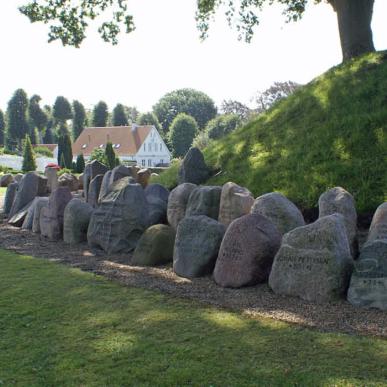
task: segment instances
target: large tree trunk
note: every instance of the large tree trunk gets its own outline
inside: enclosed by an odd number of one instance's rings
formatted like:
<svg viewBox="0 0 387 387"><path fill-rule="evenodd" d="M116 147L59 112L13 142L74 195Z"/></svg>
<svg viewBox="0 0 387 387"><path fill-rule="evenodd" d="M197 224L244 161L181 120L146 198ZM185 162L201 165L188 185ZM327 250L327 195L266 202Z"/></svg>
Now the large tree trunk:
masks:
<svg viewBox="0 0 387 387"><path fill-rule="evenodd" d="M337 14L339 29L343 57L343 61L347 60L365 53L375 51L372 35L371 24L374 2L374 0L327 0L333 7Z"/></svg>

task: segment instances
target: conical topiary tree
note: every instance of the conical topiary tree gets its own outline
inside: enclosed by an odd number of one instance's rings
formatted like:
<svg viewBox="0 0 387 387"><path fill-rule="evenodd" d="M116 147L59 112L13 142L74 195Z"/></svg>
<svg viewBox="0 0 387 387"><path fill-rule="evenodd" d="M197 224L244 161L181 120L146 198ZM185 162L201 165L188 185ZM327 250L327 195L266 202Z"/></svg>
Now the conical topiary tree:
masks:
<svg viewBox="0 0 387 387"><path fill-rule="evenodd" d="M64 157L65 167L69 169L72 169L72 158L73 160L72 148L71 139L69 133L66 133L63 138L63 153L62 153Z"/></svg>
<svg viewBox="0 0 387 387"><path fill-rule="evenodd" d="M116 155L115 153L111 142L109 142L106 144L105 153L105 158L107 165L109 169L113 169L116 165Z"/></svg>
<svg viewBox="0 0 387 387"><path fill-rule="evenodd" d="M85 166L85 162L83 154L79 154L77 157L76 162L76 172L79 173L83 173L84 171Z"/></svg>
<svg viewBox="0 0 387 387"><path fill-rule="evenodd" d="M29 135L26 135L24 143L23 156L22 171L24 172L35 171L37 166L36 167L35 157L31 142Z"/></svg>

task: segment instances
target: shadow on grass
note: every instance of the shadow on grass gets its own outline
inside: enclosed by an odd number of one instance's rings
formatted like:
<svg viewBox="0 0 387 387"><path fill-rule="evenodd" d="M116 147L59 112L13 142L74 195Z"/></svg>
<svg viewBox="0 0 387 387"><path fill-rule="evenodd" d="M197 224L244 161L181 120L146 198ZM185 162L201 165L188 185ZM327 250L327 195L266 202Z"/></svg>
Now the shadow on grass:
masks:
<svg viewBox="0 0 387 387"><path fill-rule="evenodd" d="M335 334L326 334L294 327L284 323L267 319L252 320L233 313L187 301L182 301L154 292L120 286L97 276L54 264L2 252L0 260L0 380L6 385L132 385L166 386L183 385L212 386L275 385L383 385L387 377L386 361L387 345L386 340Z"/></svg>

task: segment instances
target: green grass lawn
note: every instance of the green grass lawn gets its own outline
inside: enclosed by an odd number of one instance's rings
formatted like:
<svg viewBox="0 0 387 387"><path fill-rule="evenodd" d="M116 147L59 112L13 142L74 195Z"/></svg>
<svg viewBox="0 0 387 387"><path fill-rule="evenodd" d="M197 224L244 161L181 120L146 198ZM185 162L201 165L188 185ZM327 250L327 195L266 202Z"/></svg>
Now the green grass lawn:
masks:
<svg viewBox="0 0 387 387"><path fill-rule="evenodd" d="M375 338L323 333L268 319L249 319L234 313L171 297L160 293L122 286L95 275L50 262L0 250L0 385L37 386L179 386L187 385L202 386L362 386L387 385L387 341Z"/></svg>

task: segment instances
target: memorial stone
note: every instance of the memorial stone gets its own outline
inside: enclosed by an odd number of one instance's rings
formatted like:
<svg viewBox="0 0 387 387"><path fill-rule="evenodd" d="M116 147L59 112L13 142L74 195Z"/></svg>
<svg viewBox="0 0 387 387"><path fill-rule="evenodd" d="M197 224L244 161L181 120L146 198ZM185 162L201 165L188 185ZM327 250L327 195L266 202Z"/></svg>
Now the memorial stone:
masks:
<svg viewBox="0 0 387 387"><path fill-rule="evenodd" d="M50 193L54 191L58 186L58 181L57 168L47 167L45 169L45 175L47 178L47 182L48 190Z"/></svg>
<svg viewBox="0 0 387 387"><path fill-rule="evenodd" d="M64 242L71 244L77 244L83 242L87 240L87 232L93 208L90 204L86 203L79 199L74 198L69 202L65 208L64 212L64 216L63 237Z"/></svg>
<svg viewBox="0 0 387 387"><path fill-rule="evenodd" d="M275 258L269 278L269 284L275 293L279 294L299 297L305 300L317 302L329 302L344 296L347 290L353 266L353 261L351 255L343 216L336 213L319 219L313 223L293 230L283 236L282 244Z"/></svg>
<svg viewBox="0 0 387 387"><path fill-rule="evenodd" d="M33 217L32 232L36 233L40 233L40 219L41 209L49 204L48 203L49 198L47 197L39 197L35 205L35 208Z"/></svg>
<svg viewBox="0 0 387 387"><path fill-rule="evenodd" d="M97 160L94 160L86 164L83 175L83 185L84 193L86 201L87 201L88 197L89 185L92 179L98 175L104 175L109 169L105 165L101 163Z"/></svg>
<svg viewBox="0 0 387 387"><path fill-rule="evenodd" d="M89 185L89 189L87 197L87 202L94 208L98 206L98 201L100 193L101 186L104 176L105 175L96 175L91 181Z"/></svg>
<svg viewBox="0 0 387 387"><path fill-rule="evenodd" d="M281 235L277 228L270 220L259 214L248 214L234 220L229 226L223 239L215 266L214 275L215 282L221 286L236 288L253 285L267 281L274 257L280 247L281 239Z"/></svg>
<svg viewBox="0 0 387 387"><path fill-rule="evenodd" d="M5 215L9 215L11 209L15 198L18 187L19 184L16 182L12 182L7 188L6 193L4 201L3 211Z"/></svg>
<svg viewBox="0 0 387 387"><path fill-rule="evenodd" d="M179 184L188 183L196 184L196 185L204 183L210 176L210 170L206 164L202 153L197 147L191 147L185 156L179 168L178 175L178 180Z"/></svg>
<svg viewBox="0 0 387 387"><path fill-rule="evenodd" d="M222 187L216 186L201 186L194 189L190 195L187 205L186 212L186 216L204 215L214 219L218 221L219 211L220 199Z"/></svg>

